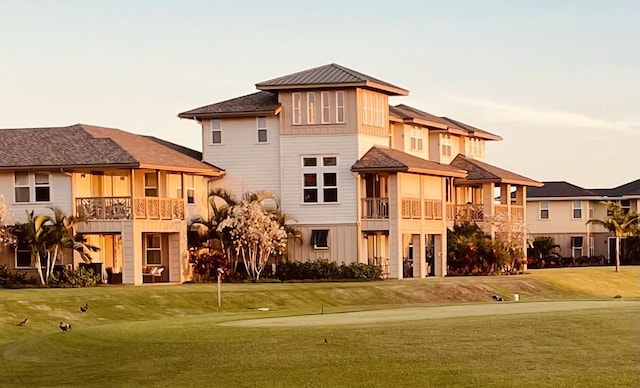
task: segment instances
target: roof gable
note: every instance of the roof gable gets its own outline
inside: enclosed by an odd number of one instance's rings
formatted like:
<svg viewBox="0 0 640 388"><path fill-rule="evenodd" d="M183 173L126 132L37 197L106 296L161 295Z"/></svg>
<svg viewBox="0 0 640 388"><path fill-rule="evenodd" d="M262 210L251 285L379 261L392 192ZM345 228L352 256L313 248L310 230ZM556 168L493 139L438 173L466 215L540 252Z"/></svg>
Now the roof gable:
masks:
<svg viewBox="0 0 640 388"><path fill-rule="evenodd" d="M374 146L366 153L351 167L351 171L356 172L380 172L384 171L391 172L403 172L442 176L461 177L466 176L466 172L457 168L420 158L403 152L398 150L378 146Z"/></svg>
<svg viewBox="0 0 640 388"><path fill-rule="evenodd" d="M466 170L469 174L465 180L471 183L475 182L495 182L528 186L541 187L543 184L539 182L523 176L477 160L467 158L461 154L458 154L450 164L455 167Z"/></svg>
<svg viewBox="0 0 640 388"><path fill-rule="evenodd" d="M303 89L327 87L361 87L375 90L390 95L408 95L408 91L404 89L389 83L345 67L333 63L330 64L302 71L265 81L256 84L256 88L263 90L274 90Z"/></svg>

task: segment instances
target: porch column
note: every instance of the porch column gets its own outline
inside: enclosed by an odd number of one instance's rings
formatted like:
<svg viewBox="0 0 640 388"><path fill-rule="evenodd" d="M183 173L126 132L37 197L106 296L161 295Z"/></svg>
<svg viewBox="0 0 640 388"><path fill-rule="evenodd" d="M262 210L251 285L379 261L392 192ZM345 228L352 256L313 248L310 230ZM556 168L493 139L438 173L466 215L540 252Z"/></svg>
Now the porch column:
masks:
<svg viewBox="0 0 640 388"><path fill-rule="evenodd" d="M427 273L426 268L426 241L424 232L421 232L417 237L413 234L413 244L414 248L413 253L414 256L413 261L414 268L413 277L418 278L425 278Z"/></svg>
<svg viewBox="0 0 640 388"><path fill-rule="evenodd" d="M401 279L403 278L403 265L402 261L404 249L403 245L402 236L400 232L401 212L401 205L399 189L398 174L390 174L388 182L389 192L388 196L389 206L389 252L390 278Z"/></svg>
<svg viewBox="0 0 640 388"><path fill-rule="evenodd" d="M434 270L435 276L439 276L443 277L447 275L447 249L446 234L442 235L434 235L434 264L435 268Z"/></svg>
<svg viewBox="0 0 640 388"><path fill-rule="evenodd" d="M526 204L527 186L518 186L516 193L516 204L522 206L522 216L521 223L524 229L522 246L523 248L523 252L526 259L527 253L527 233L526 228L527 222L526 215L527 213L526 208ZM523 273L527 270L527 260L523 261L523 265L522 269Z"/></svg>
<svg viewBox="0 0 640 388"><path fill-rule="evenodd" d="M354 174L355 179L356 195L357 200L356 203L356 230L357 242L356 247L357 251L356 254L356 258L358 263L368 263L367 253L365 248L366 240L363 236L362 229L362 193L363 191L361 186L362 184L361 174Z"/></svg>
<svg viewBox="0 0 640 388"><path fill-rule="evenodd" d="M495 236L495 231L491 221L492 221L495 214L493 201L494 195L494 191L495 185L491 182L487 183L483 183L482 188L482 193L483 221L483 228L484 232L490 234L492 240Z"/></svg>

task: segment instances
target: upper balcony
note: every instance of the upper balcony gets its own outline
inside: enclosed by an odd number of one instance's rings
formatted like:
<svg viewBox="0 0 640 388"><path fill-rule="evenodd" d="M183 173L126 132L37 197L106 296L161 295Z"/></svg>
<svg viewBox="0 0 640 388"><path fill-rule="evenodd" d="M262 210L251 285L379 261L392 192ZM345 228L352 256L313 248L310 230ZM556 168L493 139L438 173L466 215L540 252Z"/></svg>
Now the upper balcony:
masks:
<svg viewBox="0 0 640 388"><path fill-rule="evenodd" d="M184 199L151 197L136 197L120 196L118 197L90 197L76 198L76 210L78 215L88 221L95 220L130 220L134 219L157 220L183 220L185 216Z"/></svg>

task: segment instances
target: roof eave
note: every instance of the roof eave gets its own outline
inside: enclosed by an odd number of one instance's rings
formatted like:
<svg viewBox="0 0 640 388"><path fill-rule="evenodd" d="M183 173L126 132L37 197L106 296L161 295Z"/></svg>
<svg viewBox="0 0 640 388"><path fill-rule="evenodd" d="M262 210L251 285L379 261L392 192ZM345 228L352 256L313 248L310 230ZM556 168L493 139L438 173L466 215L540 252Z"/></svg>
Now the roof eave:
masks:
<svg viewBox="0 0 640 388"><path fill-rule="evenodd" d="M461 170L459 171L445 171L433 169L419 168L409 167L406 172L419 174L424 175L433 175L445 177L463 178L467 176L467 173Z"/></svg>
<svg viewBox="0 0 640 388"><path fill-rule="evenodd" d="M543 187L544 185L543 183L531 180L526 180L506 179L498 177L493 178L471 179L466 178L464 179L456 179L455 183L462 185L468 184L489 183L501 183L532 187Z"/></svg>
<svg viewBox="0 0 640 388"><path fill-rule="evenodd" d="M268 110L264 110L244 111L233 112L197 113L191 113L187 112L181 113L177 116L180 118L196 120L215 118L224 117L247 117L259 115L259 116L276 115L279 113L280 108Z"/></svg>
<svg viewBox="0 0 640 388"><path fill-rule="evenodd" d="M193 167L171 166L167 165L147 164L141 164L139 168L142 169L146 169L168 171L176 171L188 173L192 173L200 175L204 175L213 177L217 177L225 175L227 173L224 171L217 171L213 169L209 168L201 167L203 168Z"/></svg>
<svg viewBox="0 0 640 388"><path fill-rule="evenodd" d="M0 166L0 170L7 171L7 170L12 171L40 170L72 170L104 168L114 169L127 168L127 169L134 168L139 168L139 163L117 163L115 164L92 164L70 165L32 165L24 166L26 165L14 166Z"/></svg>

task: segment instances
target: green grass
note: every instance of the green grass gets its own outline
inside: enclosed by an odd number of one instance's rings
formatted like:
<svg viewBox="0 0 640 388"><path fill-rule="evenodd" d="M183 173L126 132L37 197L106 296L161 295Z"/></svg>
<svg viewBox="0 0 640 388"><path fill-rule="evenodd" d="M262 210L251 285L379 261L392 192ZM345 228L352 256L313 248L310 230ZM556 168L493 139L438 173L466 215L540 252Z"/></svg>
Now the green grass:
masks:
<svg viewBox="0 0 640 388"><path fill-rule="evenodd" d="M490 308L492 293L509 296L518 291L522 301L577 300L609 300L618 293L626 300L638 300L639 267L624 267L618 275L609 268L585 268L535 271L523 276L430 279L358 283L223 284L223 308L218 312L215 285L199 285L132 287L128 286L82 289L56 289L0 290L0 386L296 386L529 386L638 386L639 342L639 306L530 314L498 315L337 326L273 328L252 328L221 326L217 323L240 319L376 309L486 302ZM56 326L61 319L73 324L72 332L62 334ZM91 307L85 315L79 312L78 307L86 301ZM31 320L24 328L15 324L26 316ZM259 307L270 307L268 312L255 311Z"/></svg>

